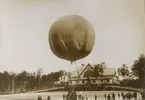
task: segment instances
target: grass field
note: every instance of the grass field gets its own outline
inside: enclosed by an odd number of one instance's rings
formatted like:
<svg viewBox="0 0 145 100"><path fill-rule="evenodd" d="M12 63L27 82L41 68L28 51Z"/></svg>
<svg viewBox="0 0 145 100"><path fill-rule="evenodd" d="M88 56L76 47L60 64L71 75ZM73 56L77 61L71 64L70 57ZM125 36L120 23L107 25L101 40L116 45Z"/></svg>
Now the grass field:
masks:
<svg viewBox="0 0 145 100"><path fill-rule="evenodd" d="M48 95L49 96L51 97L51 100L63 100L62 95L68 93L66 92L42 92L40 93L24 93L18 94L4 95L0 95L0 100L37 100L37 98L40 94L42 96L42 100L48 100L46 99ZM123 92L121 91L122 92L116 91L84 91L86 92L82 91L84 92L80 91L80 93L78 90L77 94L81 94L85 96L87 93L88 97L88 100L94 100L94 98L93 98L96 93L98 97L99 98L101 98L97 100L104 100L104 96L105 92L106 94L114 92L116 94ZM136 100L143 100L141 99L140 99L140 95L138 92L138 99ZM120 99L115 99L118 100ZM126 92L125 90L124 92Z"/></svg>

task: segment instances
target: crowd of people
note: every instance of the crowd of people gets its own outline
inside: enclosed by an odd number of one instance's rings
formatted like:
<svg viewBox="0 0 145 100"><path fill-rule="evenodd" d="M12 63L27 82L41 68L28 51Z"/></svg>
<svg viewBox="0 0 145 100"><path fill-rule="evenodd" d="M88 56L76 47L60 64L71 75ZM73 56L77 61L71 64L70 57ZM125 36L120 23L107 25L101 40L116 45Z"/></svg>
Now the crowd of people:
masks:
<svg viewBox="0 0 145 100"><path fill-rule="evenodd" d="M116 96L115 93L110 93L107 95L105 94L104 96L105 100L116 100L116 98L118 99L127 100L137 100L137 93L136 92L130 93L131 92L125 93L121 92L123 93L118 93L118 95Z"/></svg>
<svg viewBox="0 0 145 100"><path fill-rule="evenodd" d="M143 100L145 100L145 90L141 90L141 95Z"/></svg>
<svg viewBox="0 0 145 100"><path fill-rule="evenodd" d="M132 92L134 93L129 92L125 93L122 92L122 93L115 94L113 91L112 93L104 94L104 100L137 100L137 92ZM70 92L69 90L68 94L64 94L63 96L63 100L98 100L101 98L98 96L97 95L96 93L93 98L89 98L87 94L85 95L78 94L74 91L72 91ZM100 99L102 100L102 98Z"/></svg>
<svg viewBox="0 0 145 100"><path fill-rule="evenodd" d="M42 100L42 97L40 96L39 95L37 100ZM51 100L49 95L47 98L47 100Z"/></svg>
<svg viewBox="0 0 145 100"><path fill-rule="evenodd" d="M94 94L95 95L90 97L86 94L81 95L83 94L77 94L76 91L68 91L68 93L67 94L63 94L63 100L137 100L138 96L137 92L127 92L117 93L117 94L113 92L109 93L106 94L105 92L104 97L102 95L100 99L100 95ZM142 100L145 100L145 91L143 92L141 92L141 94ZM39 95L37 100L42 100L42 97L40 96ZM50 96L49 97L48 95L47 100L50 100Z"/></svg>

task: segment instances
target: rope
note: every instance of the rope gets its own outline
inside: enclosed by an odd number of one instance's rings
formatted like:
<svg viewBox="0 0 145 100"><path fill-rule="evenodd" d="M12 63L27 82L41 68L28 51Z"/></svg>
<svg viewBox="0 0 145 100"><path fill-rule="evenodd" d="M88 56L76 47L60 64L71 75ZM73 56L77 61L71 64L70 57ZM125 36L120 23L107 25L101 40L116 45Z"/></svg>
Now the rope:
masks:
<svg viewBox="0 0 145 100"><path fill-rule="evenodd" d="M75 61L74 61L77 71L78 76L80 79L80 77L77 65Z"/></svg>
<svg viewBox="0 0 145 100"><path fill-rule="evenodd" d="M78 68L76 62L74 61L75 66L77 70L78 78L79 76L78 81L80 78ZM76 86L75 87L75 84L72 88L73 91ZM73 62L71 62L71 65L73 65Z"/></svg>

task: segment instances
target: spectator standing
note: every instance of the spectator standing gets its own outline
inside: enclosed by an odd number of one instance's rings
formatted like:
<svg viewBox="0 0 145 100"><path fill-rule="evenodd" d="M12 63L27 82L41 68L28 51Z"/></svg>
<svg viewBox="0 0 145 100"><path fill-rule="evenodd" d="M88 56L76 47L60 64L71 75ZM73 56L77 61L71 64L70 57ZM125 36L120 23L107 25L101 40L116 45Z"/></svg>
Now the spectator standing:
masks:
<svg viewBox="0 0 145 100"><path fill-rule="evenodd" d="M106 93L104 96L105 100L106 100L107 96Z"/></svg>
<svg viewBox="0 0 145 100"><path fill-rule="evenodd" d="M97 95L95 93L94 99L97 100Z"/></svg>
<svg viewBox="0 0 145 100"><path fill-rule="evenodd" d="M38 100L42 100L42 97L40 96L38 96Z"/></svg>

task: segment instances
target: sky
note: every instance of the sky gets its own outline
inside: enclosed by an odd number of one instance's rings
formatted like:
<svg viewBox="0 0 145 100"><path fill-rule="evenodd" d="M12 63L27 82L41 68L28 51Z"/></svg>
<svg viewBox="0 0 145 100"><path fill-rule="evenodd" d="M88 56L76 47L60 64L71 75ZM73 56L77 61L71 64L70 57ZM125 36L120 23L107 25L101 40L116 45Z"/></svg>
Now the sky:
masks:
<svg viewBox="0 0 145 100"><path fill-rule="evenodd" d="M53 22L59 18L65 15L72 14L77 14L87 19L92 25L95 31L96 37L94 48L89 56L76 62L78 67L81 64L88 64L86 63L97 64L103 62L105 62L108 67L112 67L117 68L124 64L131 66L141 53L145 53L145 45L144 41L145 35L145 13L144 0L1 0L0 3L0 71L5 71L3 70L18 72L25 70L29 72L35 71L39 68L43 69L45 74L54 71L65 70L70 71L75 70L75 66L68 61L59 58L54 55L50 49L49 45L48 40L49 29Z"/></svg>

